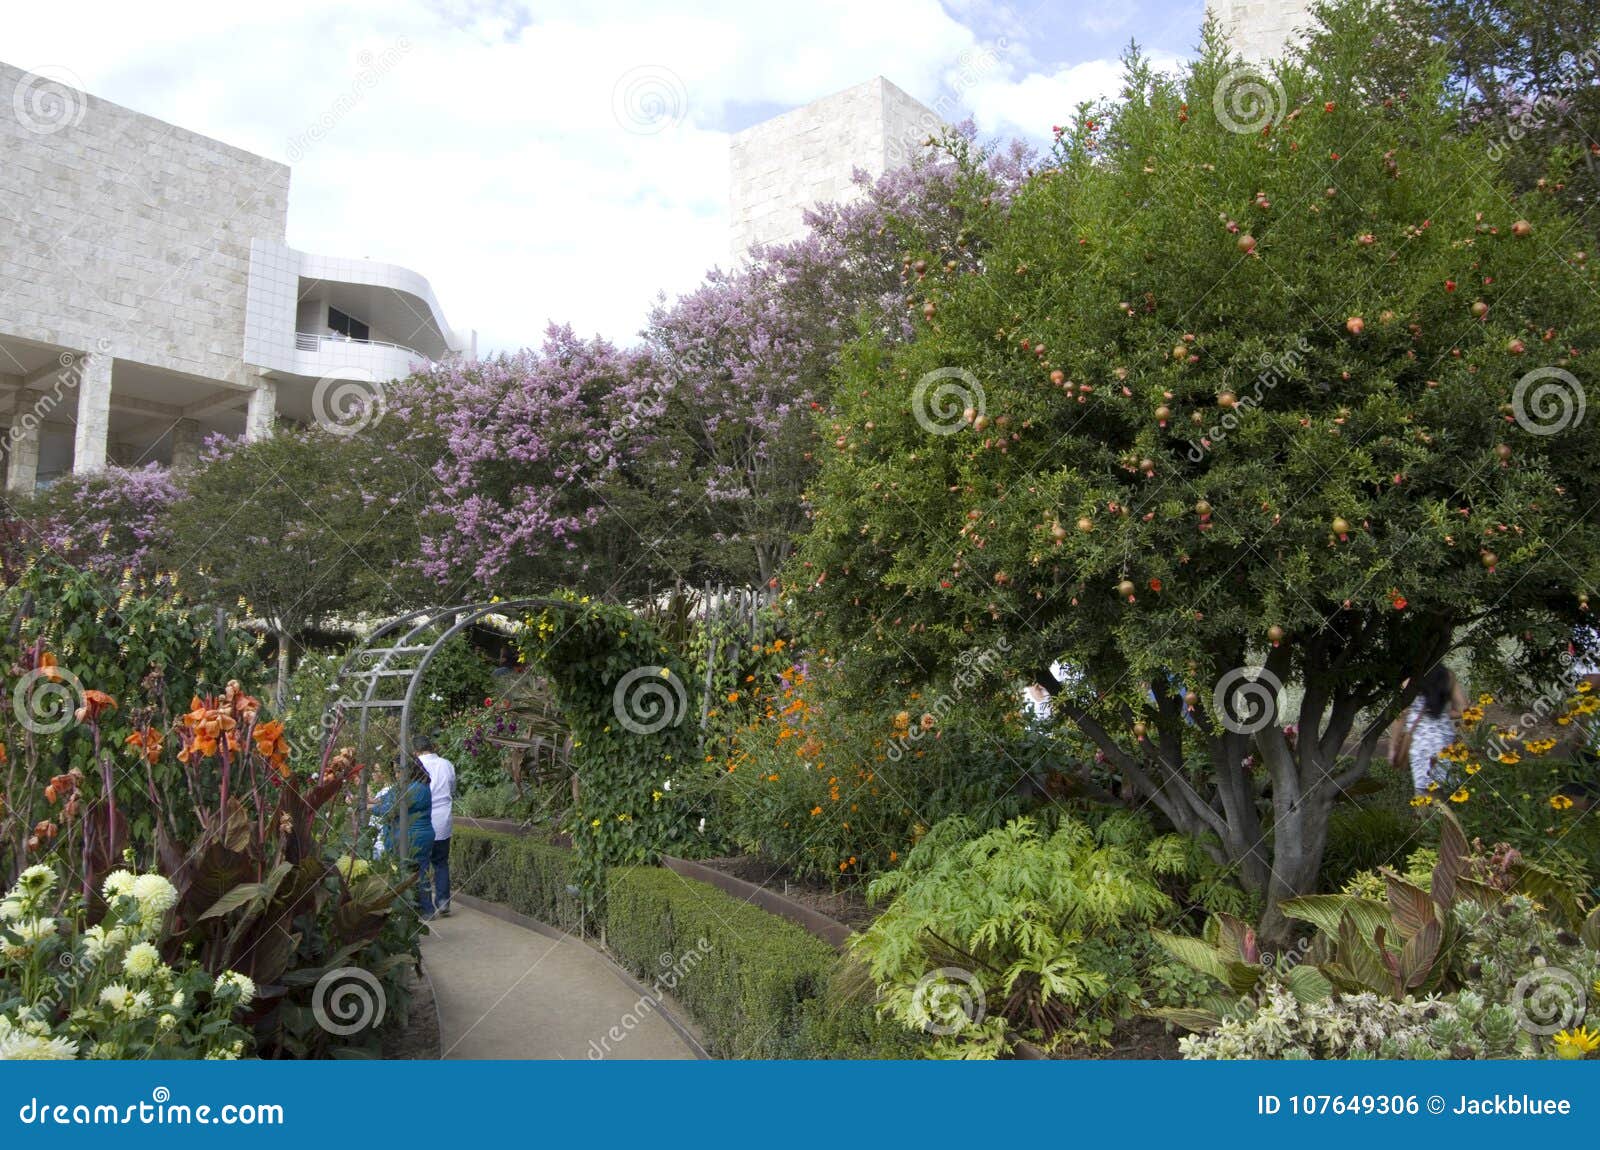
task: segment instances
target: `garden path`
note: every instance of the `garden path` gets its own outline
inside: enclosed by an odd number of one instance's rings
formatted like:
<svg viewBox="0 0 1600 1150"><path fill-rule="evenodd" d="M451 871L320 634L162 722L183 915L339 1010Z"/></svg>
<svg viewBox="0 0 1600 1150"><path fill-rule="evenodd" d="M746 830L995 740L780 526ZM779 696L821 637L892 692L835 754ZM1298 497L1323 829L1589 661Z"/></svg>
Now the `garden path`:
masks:
<svg viewBox="0 0 1600 1150"><path fill-rule="evenodd" d="M569 936L529 929L459 903L450 917L435 919L422 943L424 961L433 983L439 1014L442 1058L471 1060L620 1058L627 1059L693 1059L698 1054L670 1023L619 976L603 955Z"/></svg>

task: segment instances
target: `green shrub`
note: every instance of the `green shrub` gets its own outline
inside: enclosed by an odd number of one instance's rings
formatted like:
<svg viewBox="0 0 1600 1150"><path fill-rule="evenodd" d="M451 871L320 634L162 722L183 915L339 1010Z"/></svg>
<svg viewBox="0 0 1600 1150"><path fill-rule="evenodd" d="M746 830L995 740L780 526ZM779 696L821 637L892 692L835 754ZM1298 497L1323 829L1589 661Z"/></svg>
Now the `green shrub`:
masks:
<svg viewBox="0 0 1600 1150"><path fill-rule="evenodd" d="M860 964L846 958L840 958L830 973L822 995L806 1002L802 1009L800 1042L806 1058L848 1060L879 1059L910 1059L924 1057L929 1041L924 1035L910 1031L895 1021L880 1017L875 1007L874 992L870 978Z"/></svg>
<svg viewBox="0 0 1600 1150"><path fill-rule="evenodd" d="M804 1004L822 994L836 954L829 946L798 927L708 886L659 868L631 867L610 872L604 915L606 945L624 968L650 981L662 977L664 969L677 972L669 991L698 1022L710 1053L723 1058L795 1058L807 1055L799 1038Z"/></svg>
<svg viewBox="0 0 1600 1150"><path fill-rule="evenodd" d="M1342 889L1358 872L1373 871L1382 866L1400 868L1407 856L1423 841L1420 824L1409 811L1388 805L1339 807L1330 815L1319 888L1325 890Z"/></svg>
<svg viewBox="0 0 1600 1150"><path fill-rule="evenodd" d="M577 880L573 852L518 835L479 831L458 826L452 837L452 882L460 892L495 902L542 922L575 933L582 933L583 910L581 901L572 889Z"/></svg>
<svg viewBox="0 0 1600 1150"><path fill-rule="evenodd" d="M879 986L884 1009L912 1030L932 1029L944 1035L932 1050L937 1056L965 1058L1001 1055L1016 1034L1050 1047L1107 1042L1116 1022L1143 1006L1144 994L1133 962L1151 922L1176 908L1159 884L1160 876L1185 873L1189 866L1188 844L1176 836L1141 838L1127 819L1108 819L1095 828L1064 817L1053 834L1042 834L1034 820L1023 817L981 835L966 819L954 818L937 825L908 856L904 867L873 882L872 897L892 895L895 900L870 928L852 940L852 951L866 963Z"/></svg>

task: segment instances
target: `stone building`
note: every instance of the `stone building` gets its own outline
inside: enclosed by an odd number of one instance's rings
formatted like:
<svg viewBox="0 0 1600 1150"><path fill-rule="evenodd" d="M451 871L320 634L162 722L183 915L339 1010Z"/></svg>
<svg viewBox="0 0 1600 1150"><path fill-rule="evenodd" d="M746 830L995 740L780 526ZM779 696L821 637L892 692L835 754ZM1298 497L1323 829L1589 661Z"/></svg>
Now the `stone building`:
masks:
<svg viewBox="0 0 1600 1150"><path fill-rule="evenodd" d="M930 135L937 134L944 124L940 116L881 76L815 101L734 134L730 146L731 255L737 262L753 245L787 242L804 236L803 212L819 202L845 201L857 194L851 175L858 167L874 177L908 162Z"/></svg>
<svg viewBox="0 0 1600 1150"><path fill-rule="evenodd" d="M256 438L270 433L274 420L348 420L349 397L333 399L336 384L378 387L420 363L473 352L475 336L450 329L426 279L402 267L299 253L284 244L291 173L286 166L92 96L52 78L0 63L0 424L10 424L3 442L7 489L22 492L59 475L155 461L183 467L209 431Z"/></svg>
<svg viewBox="0 0 1600 1150"><path fill-rule="evenodd" d="M1310 22L1311 0L1210 0L1209 6L1226 32L1230 35L1233 48L1248 61L1256 63L1279 56L1296 37L1296 33Z"/></svg>

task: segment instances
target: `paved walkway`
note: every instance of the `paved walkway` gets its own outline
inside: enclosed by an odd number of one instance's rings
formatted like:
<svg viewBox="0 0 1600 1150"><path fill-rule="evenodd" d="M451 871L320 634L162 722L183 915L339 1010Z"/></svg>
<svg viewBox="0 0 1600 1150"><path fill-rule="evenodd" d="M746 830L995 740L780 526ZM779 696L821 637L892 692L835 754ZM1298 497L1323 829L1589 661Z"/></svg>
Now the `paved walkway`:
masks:
<svg viewBox="0 0 1600 1150"><path fill-rule="evenodd" d="M692 1059L697 1055L667 1020L619 978L606 960L585 944L566 937L554 938L457 903L451 917L435 919L421 949L433 983L440 1017L442 1057L467 1060L616 1058L623 1059Z"/></svg>

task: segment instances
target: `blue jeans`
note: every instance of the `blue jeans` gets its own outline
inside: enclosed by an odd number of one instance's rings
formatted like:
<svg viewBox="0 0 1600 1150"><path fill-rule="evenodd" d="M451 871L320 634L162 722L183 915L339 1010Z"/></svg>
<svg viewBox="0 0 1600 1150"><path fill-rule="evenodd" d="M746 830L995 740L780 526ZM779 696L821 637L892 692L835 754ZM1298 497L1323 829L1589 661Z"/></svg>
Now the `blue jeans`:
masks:
<svg viewBox="0 0 1600 1150"><path fill-rule="evenodd" d="M432 915L436 909L447 910L450 903L449 838L434 840L428 859L419 866L419 896L421 911L424 916ZM431 883L429 873L432 869Z"/></svg>

